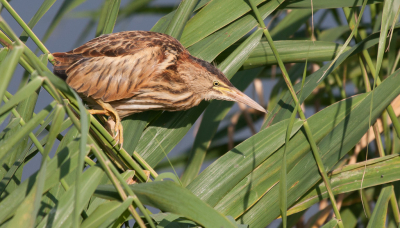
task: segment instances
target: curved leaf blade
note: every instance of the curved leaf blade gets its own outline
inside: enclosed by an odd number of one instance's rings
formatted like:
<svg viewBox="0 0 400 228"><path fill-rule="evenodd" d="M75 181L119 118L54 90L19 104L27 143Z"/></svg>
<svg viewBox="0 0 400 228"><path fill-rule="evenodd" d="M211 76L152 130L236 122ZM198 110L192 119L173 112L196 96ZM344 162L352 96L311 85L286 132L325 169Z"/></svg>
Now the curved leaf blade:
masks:
<svg viewBox="0 0 400 228"><path fill-rule="evenodd" d="M230 222L227 218L199 199L186 189L181 187L170 181L157 181L159 182L146 183L131 185L130 187L143 204L152 206L160 209L160 210L169 212L186 217L205 227L237 227ZM110 185L103 185L98 187L95 193L96 196L114 199L119 199L119 195L114 187Z"/></svg>

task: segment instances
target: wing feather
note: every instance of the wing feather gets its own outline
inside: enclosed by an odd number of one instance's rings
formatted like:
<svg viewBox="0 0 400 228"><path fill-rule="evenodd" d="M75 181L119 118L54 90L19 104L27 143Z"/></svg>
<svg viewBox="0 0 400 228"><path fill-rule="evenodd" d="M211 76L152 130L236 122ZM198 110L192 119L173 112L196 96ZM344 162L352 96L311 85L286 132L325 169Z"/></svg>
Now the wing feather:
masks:
<svg viewBox="0 0 400 228"><path fill-rule="evenodd" d="M132 97L143 92L146 85L150 84L151 80L166 71L171 73L171 66L175 65L181 55L188 54L187 50L175 39L167 35L159 33L140 31L129 31L100 36L69 52L53 54L57 62L54 68L54 73L65 78L67 83L78 92L84 95L96 99L101 99L106 102L124 99Z"/></svg>

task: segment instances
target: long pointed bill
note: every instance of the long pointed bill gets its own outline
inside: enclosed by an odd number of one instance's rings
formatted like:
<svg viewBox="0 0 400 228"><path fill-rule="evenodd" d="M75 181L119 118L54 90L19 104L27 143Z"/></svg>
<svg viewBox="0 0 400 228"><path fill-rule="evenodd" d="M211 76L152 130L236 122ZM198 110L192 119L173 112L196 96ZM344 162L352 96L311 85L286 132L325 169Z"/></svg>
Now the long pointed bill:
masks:
<svg viewBox="0 0 400 228"><path fill-rule="evenodd" d="M249 106L257 110L262 112L267 113L267 111L260 105L252 99L239 90L235 88L231 88L227 91L224 91L226 95L238 102L240 102Z"/></svg>

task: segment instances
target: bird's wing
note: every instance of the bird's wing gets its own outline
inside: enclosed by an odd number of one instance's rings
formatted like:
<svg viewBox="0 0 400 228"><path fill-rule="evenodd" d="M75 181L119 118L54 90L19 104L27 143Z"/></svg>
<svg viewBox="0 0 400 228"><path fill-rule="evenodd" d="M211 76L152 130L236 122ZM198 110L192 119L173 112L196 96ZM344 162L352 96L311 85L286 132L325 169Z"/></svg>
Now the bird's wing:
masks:
<svg viewBox="0 0 400 228"><path fill-rule="evenodd" d="M164 34L140 31L130 31L100 36L69 52L63 53L52 53L56 60L54 71L57 74L65 77L68 84L78 92L96 99L101 99L106 102L129 98L137 94L142 92L141 88L151 79L167 72L170 74L176 74L176 63L180 55L187 52L181 44L173 38Z"/></svg>

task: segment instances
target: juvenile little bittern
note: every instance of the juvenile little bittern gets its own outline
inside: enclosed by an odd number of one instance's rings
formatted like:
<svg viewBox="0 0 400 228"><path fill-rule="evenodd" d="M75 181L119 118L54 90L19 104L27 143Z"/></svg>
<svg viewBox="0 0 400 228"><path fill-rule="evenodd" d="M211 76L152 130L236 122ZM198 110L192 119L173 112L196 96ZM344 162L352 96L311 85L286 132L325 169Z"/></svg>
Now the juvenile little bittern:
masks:
<svg viewBox="0 0 400 228"><path fill-rule="evenodd" d="M93 114L102 114L110 116L115 123L114 129L117 142L123 143L123 129L121 123L121 119L131 114L151 110L181 111L196 106L203 100L215 99L241 102L262 112L266 112L265 109L233 86L223 73L210 63L194 57L173 37L161 33L141 31L129 31L102 35L71 51L63 53L52 53L56 61L54 68L54 73L65 80L67 84L80 94L94 110L89 111Z"/></svg>

